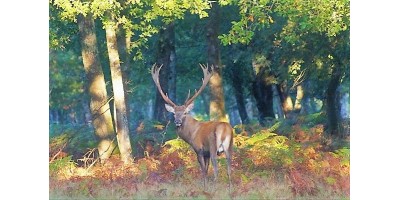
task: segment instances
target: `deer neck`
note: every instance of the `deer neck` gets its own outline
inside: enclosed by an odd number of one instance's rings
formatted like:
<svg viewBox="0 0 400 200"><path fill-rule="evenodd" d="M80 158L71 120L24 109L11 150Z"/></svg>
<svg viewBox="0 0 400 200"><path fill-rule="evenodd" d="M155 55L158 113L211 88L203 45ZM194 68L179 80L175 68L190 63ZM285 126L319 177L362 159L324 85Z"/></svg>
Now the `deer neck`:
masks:
<svg viewBox="0 0 400 200"><path fill-rule="evenodd" d="M177 132L180 138L181 138L188 143L191 144L194 139L195 135L195 133L197 130L199 126L200 122L199 122L195 119L189 115L185 117L182 124L178 129L177 127Z"/></svg>

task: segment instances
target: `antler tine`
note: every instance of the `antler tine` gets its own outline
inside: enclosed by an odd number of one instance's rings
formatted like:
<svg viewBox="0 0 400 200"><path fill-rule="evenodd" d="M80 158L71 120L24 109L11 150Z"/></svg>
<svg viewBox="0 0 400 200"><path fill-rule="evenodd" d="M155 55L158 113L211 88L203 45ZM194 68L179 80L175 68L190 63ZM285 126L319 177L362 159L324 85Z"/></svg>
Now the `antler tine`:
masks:
<svg viewBox="0 0 400 200"><path fill-rule="evenodd" d="M161 65L158 69L156 64L155 63L152 67L151 71L153 80L154 81L159 92L164 100L170 105L174 107L176 107L176 106L162 90L161 85L160 87L159 77L159 73L163 65Z"/></svg>
<svg viewBox="0 0 400 200"><path fill-rule="evenodd" d="M208 63L207 66L200 64L199 64L202 69L203 73L202 86L196 91L195 89L195 93L188 101L188 98L185 102L186 107L187 106L192 103L197 96L202 92L208 83L210 79L213 74L213 67L211 67L211 72L209 72ZM189 96L188 97L189 99Z"/></svg>
<svg viewBox="0 0 400 200"><path fill-rule="evenodd" d="M186 99L185 102L187 102L190 97L190 88ZM196 92L196 91L195 90L195 92Z"/></svg>

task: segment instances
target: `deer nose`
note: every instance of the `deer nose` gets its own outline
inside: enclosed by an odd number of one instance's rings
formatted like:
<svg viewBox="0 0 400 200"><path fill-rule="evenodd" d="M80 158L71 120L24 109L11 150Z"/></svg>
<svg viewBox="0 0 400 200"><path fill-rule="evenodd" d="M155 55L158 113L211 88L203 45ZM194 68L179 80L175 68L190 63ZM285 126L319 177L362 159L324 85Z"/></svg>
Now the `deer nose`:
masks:
<svg viewBox="0 0 400 200"><path fill-rule="evenodd" d="M175 120L174 122L178 128L179 127L180 127L182 123L182 121L180 120Z"/></svg>

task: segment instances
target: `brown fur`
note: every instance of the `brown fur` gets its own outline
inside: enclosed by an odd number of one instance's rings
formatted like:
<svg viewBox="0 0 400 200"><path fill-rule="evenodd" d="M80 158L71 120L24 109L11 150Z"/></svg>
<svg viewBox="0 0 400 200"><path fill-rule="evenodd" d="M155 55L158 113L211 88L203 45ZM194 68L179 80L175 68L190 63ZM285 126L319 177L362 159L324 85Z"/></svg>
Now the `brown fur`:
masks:
<svg viewBox="0 0 400 200"><path fill-rule="evenodd" d="M177 128L177 132L180 137L185 141L192 146L197 155L199 161L203 176L205 187L205 179L207 174L210 158L213 164L214 174L214 180L218 179L217 178L218 172L216 160L217 156L221 155L222 152L218 152L217 139L218 135L220 135L220 141L224 141L228 137L230 138L229 143L229 147L223 151L226 155L229 181L229 185L231 185L231 181L230 177L231 171L231 163L233 139L233 130L229 123L223 122L208 121L206 122L200 122L189 116L183 116L182 125Z"/></svg>
<svg viewBox="0 0 400 200"><path fill-rule="evenodd" d="M202 91L206 86L212 75L214 69L211 65L211 72L209 72L209 68L200 64L202 69L204 78L201 86L190 99L188 94L188 97L183 106L178 106L165 95L160 85L159 78L159 74L161 67L157 68L155 63L152 68L152 77L162 97L166 102L165 107L168 112L174 113L174 122L177 127L178 135L185 141L192 146L197 155L198 161L200 165L203 176L204 184L204 188L210 159L212 161L214 172L214 180L216 180L218 175L217 162L216 158L223 152L225 153L227 161L227 168L229 183L229 190L231 187L231 163L233 139L233 130L229 123L223 122L216 122L212 121L204 122L199 122L187 114L193 109L194 105L193 103L195 99Z"/></svg>

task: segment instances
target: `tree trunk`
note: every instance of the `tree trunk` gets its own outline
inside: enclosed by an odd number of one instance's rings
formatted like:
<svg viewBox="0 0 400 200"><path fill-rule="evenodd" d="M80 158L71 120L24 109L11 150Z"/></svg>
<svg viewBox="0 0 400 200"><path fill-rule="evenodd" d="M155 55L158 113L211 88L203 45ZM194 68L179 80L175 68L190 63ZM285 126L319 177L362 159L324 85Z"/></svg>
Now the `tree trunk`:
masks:
<svg viewBox="0 0 400 200"><path fill-rule="evenodd" d="M114 95L115 115L115 119L117 138L118 143L121 155L121 159L124 163L128 163L132 161L132 152L129 134L129 129L126 108L125 98L124 87L121 69L117 44L115 21L110 16L110 22L105 23L106 35L107 46L110 64L112 81L112 86Z"/></svg>
<svg viewBox="0 0 400 200"><path fill-rule="evenodd" d="M169 24L167 28L167 32L170 50L169 61L169 65L168 86L169 98L174 101L176 102L176 60L175 41L175 29L174 24L173 22ZM170 116L170 120L172 121L173 117L172 113Z"/></svg>
<svg viewBox="0 0 400 200"><path fill-rule="evenodd" d="M284 81L280 86L280 91L279 89L281 102L282 104L282 108L284 113L287 119L290 115L293 110L293 102L289 94L289 92L287 86L287 81Z"/></svg>
<svg viewBox="0 0 400 200"><path fill-rule="evenodd" d="M273 99L273 103L276 110L277 116L280 119L286 118L285 117L282 106L280 97L277 85L275 84L272 85Z"/></svg>
<svg viewBox="0 0 400 200"><path fill-rule="evenodd" d="M236 101L240 118L241 118L241 122L245 124L249 122L249 118L246 110L246 106L243 93L244 88L243 87L243 80L241 72L239 66L235 65L235 63L231 62L229 67L230 71L230 74L232 78L232 84L234 91Z"/></svg>
<svg viewBox="0 0 400 200"><path fill-rule="evenodd" d="M268 118L274 118L273 105L273 98L271 85L266 85L264 81L260 80L257 78L253 83L253 94L256 100L257 107L259 112L259 121L261 125L265 126Z"/></svg>
<svg viewBox="0 0 400 200"><path fill-rule="evenodd" d="M159 77L160 81L160 85L163 87L163 91L167 93L169 98L174 102L176 102L176 63L175 40L174 24L173 22L167 25L166 25L165 29L161 29L159 38L158 42L157 61L158 65L163 65L163 70L160 71L160 75ZM158 92L156 92L156 97L154 113L154 119L162 123L166 123L168 120L173 121L173 115L167 112L164 105L166 103Z"/></svg>
<svg viewBox="0 0 400 200"><path fill-rule="evenodd" d="M124 90L125 104L127 107L127 118L130 131L133 127L131 122L130 112L131 114L133 112L130 99L129 94L129 84L131 76L131 68L130 66L132 57L131 56L130 50L131 46L131 34L130 34L125 30L121 27L119 27L118 30L117 39L118 49L121 61L122 61L121 65L122 75Z"/></svg>
<svg viewBox="0 0 400 200"><path fill-rule="evenodd" d="M298 85L297 87L296 98L294 107L294 111L298 113L301 111L302 107L302 100L304 95L304 91L302 85Z"/></svg>
<svg viewBox="0 0 400 200"><path fill-rule="evenodd" d="M208 118L209 117L208 113L210 106L209 102L208 104L209 100L209 98L208 100L206 94L202 93L198 96L200 96L202 104L202 112L207 114Z"/></svg>
<svg viewBox="0 0 400 200"><path fill-rule="evenodd" d="M239 114L242 122L243 123L245 124L249 122L249 118L246 109L246 107L243 94L243 89L241 83L241 81L234 81L233 84L236 101L238 109Z"/></svg>
<svg viewBox="0 0 400 200"><path fill-rule="evenodd" d="M330 81L329 81L327 90L326 91L326 110L328 118L328 127L330 131L330 134L333 135L339 136L340 114L340 102L337 94L337 90L339 86L340 82L341 75L340 66L338 66L334 65Z"/></svg>
<svg viewBox="0 0 400 200"><path fill-rule="evenodd" d="M214 66L214 75L210 79L209 83L210 87L210 120L221 121L228 122L225 111L225 105L223 88L222 75L222 66L220 56L219 43L218 34L219 26L219 22L220 16L219 18L220 9L218 3L214 3L211 8L210 13L209 20L207 26L207 46L208 60L208 64Z"/></svg>
<svg viewBox="0 0 400 200"><path fill-rule="evenodd" d="M269 75L265 67L260 66L260 64L256 61L254 56L252 63L255 79L253 82L252 87L252 91L255 99L259 114L259 121L262 126L265 126L268 119L269 118L274 118L273 103L273 93L271 84L267 84L266 80Z"/></svg>
<svg viewBox="0 0 400 200"><path fill-rule="evenodd" d="M95 134L99 140L98 149L101 162L109 158L115 146L112 141L115 134L110 109L104 76L99 57L97 46L97 41L95 33L95 27L93 18L89 15L86 16L78 15L78 25L79 29L83 63L88 81L88 91L90 99L90 111L92 118L92 123L94 128Z"/></svg>
<svg viewBox="0 0 400 200"><path fill-rule="evenodd" d="M305 80L303 84L303 89L304 87L303 93L304 97L302 98L304 99L301 104L302 104L301 113L302 114L310 114L314 112L312 105L311 95L313 95L310 92L310 81Z"/></svg>
<svg viewBox="0 0 400 200"><path fill-rule="evenodd" d="M87 102L82 102L83 105L82 106L84 114L84 124L87 124L92 120L91 117L89 105L91 105L86 103Z"/></svg>

